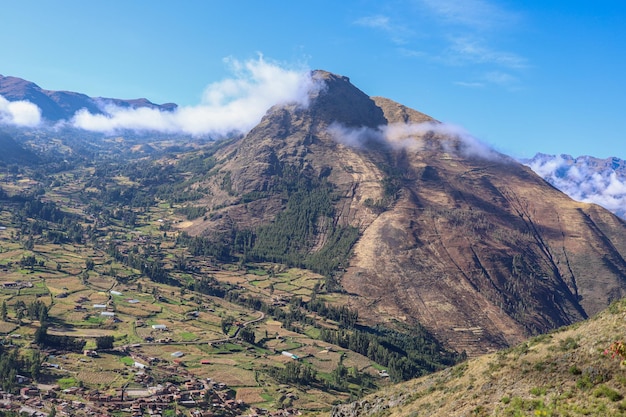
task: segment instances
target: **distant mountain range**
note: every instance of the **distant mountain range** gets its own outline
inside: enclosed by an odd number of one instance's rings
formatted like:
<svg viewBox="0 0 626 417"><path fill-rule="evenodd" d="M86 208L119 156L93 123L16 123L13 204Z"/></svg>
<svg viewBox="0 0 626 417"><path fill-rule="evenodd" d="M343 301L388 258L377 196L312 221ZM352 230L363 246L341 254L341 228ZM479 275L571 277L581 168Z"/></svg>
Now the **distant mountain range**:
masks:
<svg viewBox="0 0 626 417"><path fill-rule="evenodd" d="M622 218L626 219L626 161L615 157L603 159L587 156L573 157L569 155L549 155L538 153L531 159L521 161L552 185L570 196L574 200L598 204L606 208Z"/></svg>
<svg viewBox="0 0 626 417"><path fill-rule="evenodd" d="M91 97L77 92L45 90L32 82L16 77L0 75L0 95L9 101L28 101L38 106L44 119L54 122L71 119L78 110L85 109L93 114L105 114L103 109L105 105L111 104L120 107L128 107L135 108L144 107L170 111L176 109L177 105L173 103L155 104L144 98L126 100L100 97Z"/></svg>

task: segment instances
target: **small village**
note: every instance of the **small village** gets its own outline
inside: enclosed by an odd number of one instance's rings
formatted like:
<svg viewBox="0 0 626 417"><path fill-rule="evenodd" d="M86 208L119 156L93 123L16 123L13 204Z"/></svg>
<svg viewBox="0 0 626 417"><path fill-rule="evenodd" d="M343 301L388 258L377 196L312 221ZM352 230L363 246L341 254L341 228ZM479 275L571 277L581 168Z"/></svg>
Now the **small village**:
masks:
<svg viewBox="0 0 626 417"><path fill-rule="evenodd" d="M47 417L54 408L56 415L102 417L109 416L114 413L136 417L146 416L162 417L165 410L173 410L176 416L202 417L225 416L246 416L250 417L267 416L272 417L301 415L297 409L291 408L272 411L255 407L249 407L241 401L234 398L234 391L225 384L215 381L210 378L202 379L196 378L175 359L169 363L134 352L130 346L114 349L117 352L131 356L135 361L132 367L135 373L135 387L116 389L114 393L106 393L81 387L73 387L62 389L57 385L49 385L32 382L28 377L16 375L17 384L23 385L16 395L0 390L0 409L10 410L34 417ZM176 375L183 381L179 383L167 382L160 384L148 373L152 367L163 373ZM84 350L84 356L98 359L99 353L93 350ZM65 357L61 352L48 351L48 358ZM44 362L43 367L60 369L59 363Z"/></svg>

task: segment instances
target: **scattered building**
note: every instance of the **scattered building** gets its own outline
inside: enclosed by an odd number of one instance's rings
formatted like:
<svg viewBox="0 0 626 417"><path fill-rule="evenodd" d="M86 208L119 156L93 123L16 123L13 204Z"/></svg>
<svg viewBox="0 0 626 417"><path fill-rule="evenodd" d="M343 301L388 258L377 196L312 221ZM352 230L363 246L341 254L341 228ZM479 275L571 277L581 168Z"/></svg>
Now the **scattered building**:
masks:
<svg viewBox="0 0 626 417"><path fill-rule="evenodd" d="M299 358L298 356L294 354L287 351L282 351L281 354L285 356L292 358L290 359L298 360Z"/></svg>
<svg viewBox="0 0 626 417"><path fill-rule="evenodd" d="M26 383L30 381L30 378L29 378L25 376L20 375L16 375L15 377L18 384L22 384Z"/></svg>
<svg viewBox="0 0 626 417"><path fill-rule="evenodd" d="M39 389L35 387L24 387L20 389L20 395L23 397L29 397L39 395Z"/></svg>
<svg viewBox="0 0 626 417"><path fill-rule="evenodd" d="M86 350L88 349L84 350L84 356L91 357L98 357L98 355L97 351L93 350Z"/></svg>
<svg viewBox="0 0 626 417"><path fill-rule="evenodd" d="M157 330L167 330L167 326L163 324L154 324L156 325L152 325L152 329Z"/></svg>
<svg viewBox="0 0 626 417"><path fill-rule="evenodd" d="M6 282L2 283L3 288L6 289L12 289L29 288L33 287L33 286L32 282L28 281L13 281L11 282Z"/></svg>

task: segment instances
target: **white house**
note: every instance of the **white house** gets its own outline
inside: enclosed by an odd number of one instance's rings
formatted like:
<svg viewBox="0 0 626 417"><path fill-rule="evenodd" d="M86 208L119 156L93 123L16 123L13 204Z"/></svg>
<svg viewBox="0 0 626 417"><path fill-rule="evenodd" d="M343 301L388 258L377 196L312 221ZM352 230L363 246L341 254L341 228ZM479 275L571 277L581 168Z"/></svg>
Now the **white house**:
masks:
<svg viewBox="0 0 626 417"><path fill-rule="evenodd" d="M290 359L298 360L299 358L298 356L294 354L287 351L282 351L281 354L285 356L292 358Z"/></svg>

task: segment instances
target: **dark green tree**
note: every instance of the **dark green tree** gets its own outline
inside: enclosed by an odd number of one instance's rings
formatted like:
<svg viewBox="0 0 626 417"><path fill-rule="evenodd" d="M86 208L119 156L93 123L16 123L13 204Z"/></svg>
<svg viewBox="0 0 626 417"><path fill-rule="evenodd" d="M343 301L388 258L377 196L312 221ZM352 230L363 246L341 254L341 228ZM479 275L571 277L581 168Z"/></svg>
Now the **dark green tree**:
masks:
<svg viewBox="0 0 626 417"><path fill-rule="evenodd" d="M222 318L221 323L222 332L227 335L235 321L233 316L227 316Z"/></svg>
<svg viewBox="0 0 626 417"><path fill-rule="evenodd" d="M91 258L87 258L85 262L86 268L86 270L93 270L95 266L95 262Z"/></svg>
<svg viewBox="0 0 626 417"><path fill-rule="evenodd" d="M255 335L254 331L248 328L244 328L240 331L239 335L243 341L251 344L255 344Z"/></svg>
<svg viewBox="0 0 626 417"><path fill-rule="evenodd" d="M35 350L32 355L30 365L30 369L29 369L31 376L33 380L37 381L41 373L41 359L39 350Z"/></svg>
<svg viewBox="0 0 626 417"><path fill-rule="evenodd" d="M96 340L96 346L98 350L104 350L111 349L113 348L114 340L114 336L105 336L97 337Z"/></svg>
<svg viewBox="0 0 626 417"><path fill-rule="evenodd" d="M40 327L35 331L34 336L34 343L35 343L41 346L45 344L47 337L47 325L48 324L42 323Z"/></svg>

